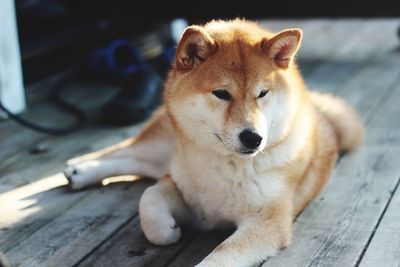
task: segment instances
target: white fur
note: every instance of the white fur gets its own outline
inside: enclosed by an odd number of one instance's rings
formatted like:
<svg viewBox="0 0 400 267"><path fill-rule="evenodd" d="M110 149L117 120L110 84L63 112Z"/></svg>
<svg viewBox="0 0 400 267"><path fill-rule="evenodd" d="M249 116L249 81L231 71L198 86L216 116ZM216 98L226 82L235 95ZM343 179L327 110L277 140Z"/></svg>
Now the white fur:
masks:
<svg viewBox="0 0 400 267"><path fill-rule="evenodd" d="M151 177L160 177L167 172L165 166L157 166L154 164L144 161L138 160L134 158L119 158L115 159L92 160L80 162L74 165L67 166L63 173L69 178L70 186L74 190L83 188L100 182L107 177L125 175L130 175L134 174L141 175L145 175Z"/></svg>
<svg viewBox="0 0 400 267"><path fill-rule="evenodd" d="M250 213L256 212L260 208L264 206L273 200L282 192L283 188L282 177L277 173L271 172L268 174L261 172L262 166L257 164L257 158L248 158L244 159L236 157L221 157L201 150L193 151L189 151L185 149L175 157L173 159L171 166L171 174L172 178L177 185L185 200L196 214L196 223L201 228L208 229L218 227L223 227L232 222L237 225ZM201 192L194 192L192 188L202 188ZM188 152L194 157L189 160L186 156Z"/></svg>
<svg viewBox="0 0 400 267"><path fill-rule="evenodd" d="M140 220L141 226L146 236L152 243L160 245L167 245L178 241L181 235L181 231L178 225L186 222L189 220L190 214L185 203L184 202L172 181L168 179L160 180L156 185L147 188L143 194L139 204Z"/></svg>

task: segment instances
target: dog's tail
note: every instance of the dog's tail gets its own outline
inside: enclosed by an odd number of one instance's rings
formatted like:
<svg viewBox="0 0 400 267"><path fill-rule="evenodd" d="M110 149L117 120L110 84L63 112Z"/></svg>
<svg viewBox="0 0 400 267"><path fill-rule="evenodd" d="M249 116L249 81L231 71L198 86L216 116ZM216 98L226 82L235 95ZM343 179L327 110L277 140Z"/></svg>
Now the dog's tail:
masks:
<svg viewBox="0 0 400 267"><path fill-rule="evenodd" d="M310 93L310 97L313 104L322 112L333 127L338 140L339 153L351 151L360 145L364 137L364 126L355 109L344 101L332 95L324 93L319 93L314 91Z"/></svg>

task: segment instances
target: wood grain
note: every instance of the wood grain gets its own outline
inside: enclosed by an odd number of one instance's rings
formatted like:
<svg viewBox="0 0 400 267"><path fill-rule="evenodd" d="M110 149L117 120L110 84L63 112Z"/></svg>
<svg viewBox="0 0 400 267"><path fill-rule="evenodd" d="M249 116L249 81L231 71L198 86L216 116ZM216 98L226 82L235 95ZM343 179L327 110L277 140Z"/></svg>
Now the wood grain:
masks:
<svg viewBox="0 0 400 267"><path fill-rule="evenodd" d="M399 184L397 184L396 190L385 213L383 218L377 226L377 230L372 239L361 262L360 267L369 267L378 266L393 267L400 266L400 214L399 210L400 204L400 195Z"/></svg>
<svg viewBox="0 0 400 267"><path fill-rule="evenodd" d="M144 189L150 184L145 181L140 181L133 186L130 184L121 184L113 186L115 188L105 188L96 190L76 203L67 210L21 241L6 253L7 256L12 266L72 266L99 245L116 231L131 218L133 218L137 213L139 197Z"/></svg>
<svg viewBox="0 0 400 267"><path fill-rule="evenodd" d="M208 232L201 232L178 256L168 263L168 266L172 267L189 266L194 266L198 263L204 258L217 246L231 234L230 232L218 231L212 231Z"/></svg>
<svg viewBox="0 0 400 267"><path fill-rule="evenodd" d="M192 240L196 233L188 229L183 230L183 234L178 243L166 246L157 246L148 242L140 228L138 218L136 218L124 227L110 239L94 251L91 255L81 262L78 266L105 266L139 266L143 267L150 266L163 266L173 258L175 254L188 244Z"/></svg>

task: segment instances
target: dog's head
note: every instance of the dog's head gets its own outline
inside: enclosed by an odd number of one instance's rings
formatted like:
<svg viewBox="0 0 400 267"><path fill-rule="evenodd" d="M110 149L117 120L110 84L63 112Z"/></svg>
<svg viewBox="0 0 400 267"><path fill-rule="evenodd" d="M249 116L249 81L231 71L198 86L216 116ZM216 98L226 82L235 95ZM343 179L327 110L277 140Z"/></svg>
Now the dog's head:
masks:
<svg viewBox="0 0 400 267"><path fill-rule="evenodd" d="M275 142L287 132L296 106L295 100L303 84L297 69L292 62L301 40L302 32L298 29L289 29L274 35L264 30L255 24L240 20L226 22L215 21L208 24L203 27L197 26L188 27L182 36L177 48L175 61L165 86L165 102L171 118L179 133L192 142L226 154L254 155Z"/></svg>

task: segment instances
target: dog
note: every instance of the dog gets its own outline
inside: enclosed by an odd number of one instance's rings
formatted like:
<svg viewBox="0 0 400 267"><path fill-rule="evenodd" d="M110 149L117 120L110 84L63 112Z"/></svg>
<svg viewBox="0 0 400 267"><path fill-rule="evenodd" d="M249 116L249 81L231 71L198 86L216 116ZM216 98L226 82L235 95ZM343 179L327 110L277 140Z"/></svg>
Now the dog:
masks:
<svg viewBox="0 0 400 267"><path fill-rule="evenodd" d="M308 90L295 61L295 57L301 42L303 32L299 29L287 29L277 33L271 33L254 22L240 19L226 21L216 20L203 25L192 25L185 30L177 46L175 58L164 85L164 103L153 115L147 125L139 135L116 145L71 161L65 171L71 187L77 189L96 183L109 176L134 174L157 178L157 182L144 191L139 204L140 223L147 240L158 245L167 245L178 241L181 236L181 225L188 224L203 230L236 227L235 232L219 245L196 266L250 266L276 254L291 243L291 231L293 220L321 190L331 175L339 154L353 150L362 142L364 131L362 123L354 109L337 97Z"/></svg>

